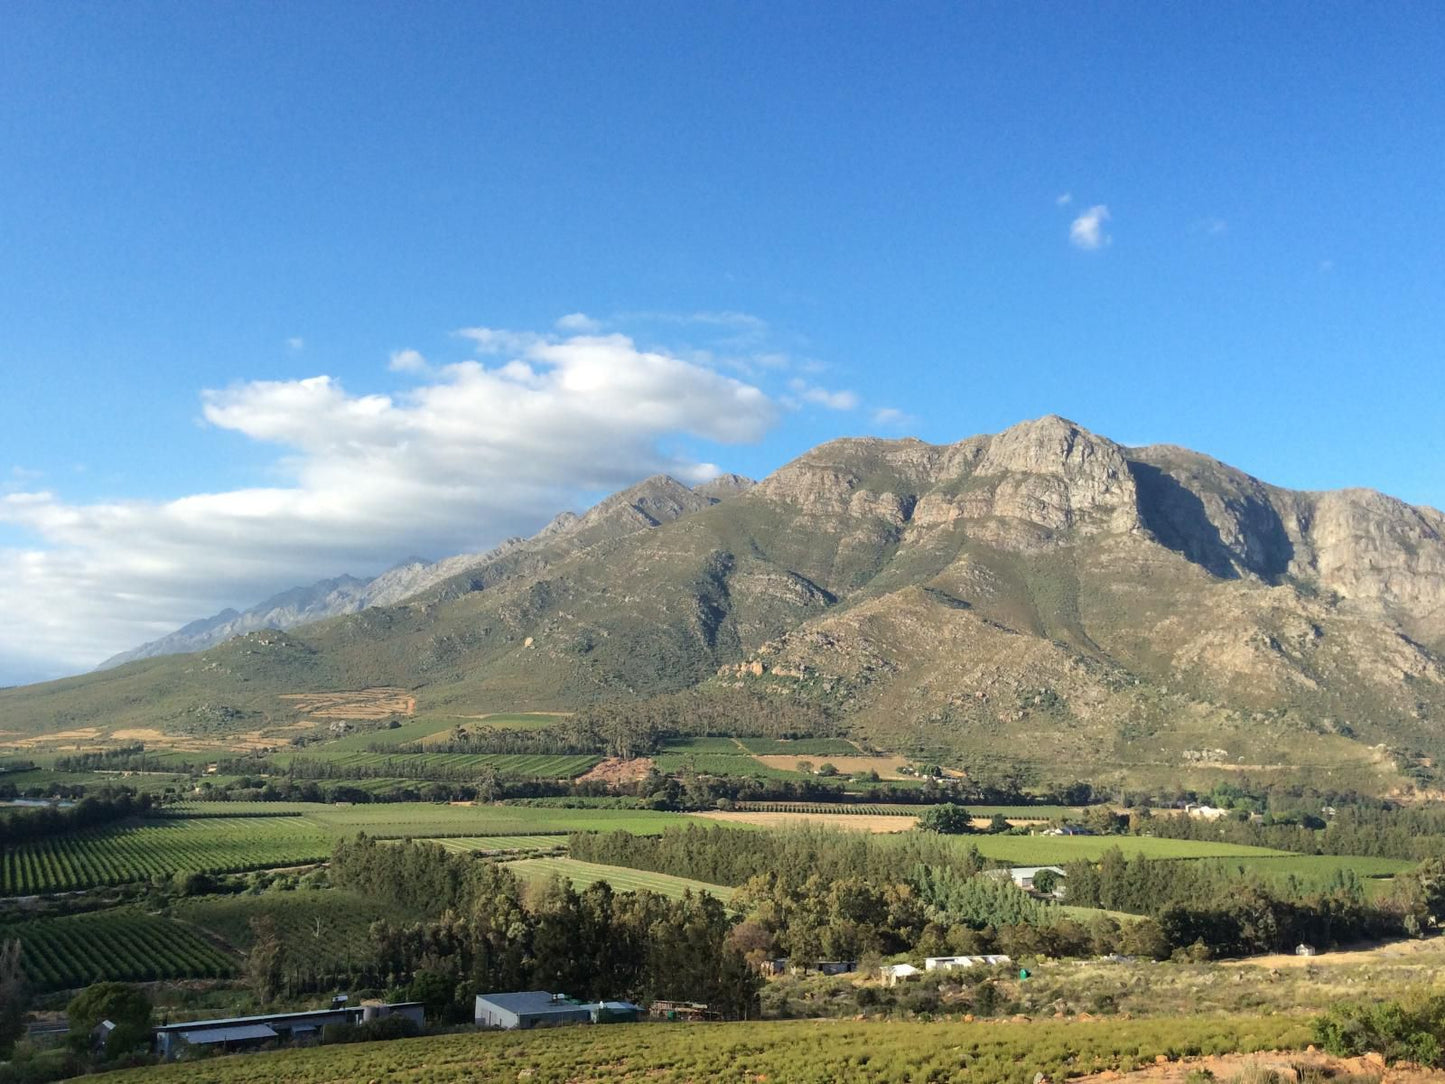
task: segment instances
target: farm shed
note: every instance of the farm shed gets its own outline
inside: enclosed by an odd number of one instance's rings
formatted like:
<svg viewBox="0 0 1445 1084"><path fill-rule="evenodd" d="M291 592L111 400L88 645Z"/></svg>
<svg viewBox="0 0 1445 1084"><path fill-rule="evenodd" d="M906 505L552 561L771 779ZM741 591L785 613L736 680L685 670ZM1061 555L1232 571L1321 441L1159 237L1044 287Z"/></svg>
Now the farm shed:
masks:
<svg viewBox="0 0 1445 1084"><path fill-rule="evenodd" d="M389 1016L401 1016L421 1025L423 1021L423 1005L419 1001L387 1004L375 1003L359 1006L243 1017L223 1018L164 1025L154 1029L156 1051L168 1060L188 1047L204 1047L222 1050L253 1049L271 1042L297 1041L315 1038L326 1025L354 1024Z"/></svg>
<svg viewBox="0 0 1445 1084"><path fill-rule="evenodd" d="M474 1018L476 1026L509 1029L523 1029L572 1023L591 1023L593 1018L590 1007L567 996L540 991L486 993L476 996Z"/></svg>
<svg viewBox="0 0 1445 1084"><path fill-rule="evenodd" d="M1318 955L1319 951L1318 948L1311 944L1302 942L1296 947L1295 954L1302 957L1312 957Z"/></svg>
<svg viewBox="0 0 1445 1084"><path fill-rule="evenodd" d="M1048 870L1061 879L1066 877L1066 871L1057 865L1056 866L1012 867L1008 872L1015 886L1026 891L1033 891L1035 878L1040 871Z"/></svg>
<svg viewBox="0 0 1445 1084"><path fill-rule="evenodd" d="M1012 963L1010 957L1006 955L989 954L985 955L942 957L930 957L925 959L925 969L929 971L978 966L994 966Z"/></svg>
<svg viewBox="0 0 1445 1084"><path fill-rule="evenodd" d="M898 982L913 978L923 973L921 969L909 963L899 963L880 967L880 976L885 984L889 986L895 986Z"/></svg>

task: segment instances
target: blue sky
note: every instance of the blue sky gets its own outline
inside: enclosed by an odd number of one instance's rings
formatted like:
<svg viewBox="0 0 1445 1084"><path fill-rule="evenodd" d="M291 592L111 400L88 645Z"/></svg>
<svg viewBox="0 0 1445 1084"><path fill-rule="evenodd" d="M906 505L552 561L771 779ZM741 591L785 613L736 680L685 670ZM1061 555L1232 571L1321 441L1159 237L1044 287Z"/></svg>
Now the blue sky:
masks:
<svg viewBox="0 0 1445 1084"><path fill-rule="evenodd" d="M0 580L0 683L74 670L192 618L322 574L373 571L402 556L484 546L635 475L705 463L758 476L829 436L873 433L947 442L1054 411L1125 443L1183 443L1292 488L1370 485L1415 502L1445 506L1442 187L1445 183L1445 13L1438 5L1198 4L344 4L20 3L0 2Z"/></svg>

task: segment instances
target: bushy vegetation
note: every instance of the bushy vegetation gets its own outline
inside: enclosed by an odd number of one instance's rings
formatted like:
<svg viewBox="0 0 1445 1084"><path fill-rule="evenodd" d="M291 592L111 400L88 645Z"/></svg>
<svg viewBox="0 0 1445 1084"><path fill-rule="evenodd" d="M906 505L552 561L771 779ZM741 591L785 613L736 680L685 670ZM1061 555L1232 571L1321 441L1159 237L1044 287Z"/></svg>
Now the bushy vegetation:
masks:
<svg viewBox="0 0 1445 1084"><path fill-rule="evenodd" d="M219 1060L199 1065L176 1064L117 1074L106 1081L169 1084L204 1080L211 1084L326 1084L339 1080L391 1080L459 1084L465 1081L526 1079L544 1084L583 1079L601 1084L647 1081L651 1084L681 1084L710 1079L787 1081L791 1084L831 1084L839 1080L878 1084L928 1080L941 1084L1030 1084L1039 1073L1052 1080L1107 1070L1129 1070L1165 1057L1302 1047L1309 1038L1308 1026L1295 1018L1255 1015L1158 1020L1040 1021L1029 1023L890 1023L793 1021L558 1029L501 1035L476 1034L441 1036L410 1043L334 1047Z"/></svg>
<svg viewBox="0 0 1445 1084"><path fill-rule="evenodd" d="M1408 1061L1435 1068L1445 1067L1445 994L1418 994L1405 1000L1359 1001L1334 1007L1315 1021L1315 1039L1326 1051L1337 1056L1354 1056L1377 1051L1389 1063Z"/></svg>

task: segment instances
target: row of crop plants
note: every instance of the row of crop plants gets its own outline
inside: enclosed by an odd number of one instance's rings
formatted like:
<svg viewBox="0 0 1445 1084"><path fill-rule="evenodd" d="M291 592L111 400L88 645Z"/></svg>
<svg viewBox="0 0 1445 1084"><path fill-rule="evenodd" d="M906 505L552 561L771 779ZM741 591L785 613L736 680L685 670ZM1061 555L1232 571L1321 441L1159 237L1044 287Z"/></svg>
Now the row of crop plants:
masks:
<svg viewBox="0 0 1445 1084"><path fill-rule="evenodd" d="M185 871L223 873L324 860L329 855L332 841L315 827L293 818L210 819L157 821L138 827L95 830L21 843L0 854L0 895L24 895L73 890L128 882Z"/></svg>
<svg viewBox="0 0 1445 1084"><path fill-rule="evenodd" d="M30 982L41 989L67 989L103 980L140 982L179 978L224 978L236 973L235 961L191 929L127 908L73 916L34 919L8 927L0 927L0 939L15 937L22 943L22 965Z"/></svg>

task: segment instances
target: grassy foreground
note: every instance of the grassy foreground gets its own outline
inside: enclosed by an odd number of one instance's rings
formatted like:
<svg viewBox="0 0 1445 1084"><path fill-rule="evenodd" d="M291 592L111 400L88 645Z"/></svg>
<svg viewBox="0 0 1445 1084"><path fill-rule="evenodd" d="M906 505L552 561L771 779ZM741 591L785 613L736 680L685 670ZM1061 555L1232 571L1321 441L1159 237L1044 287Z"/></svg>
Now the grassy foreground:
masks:
<svg viewBox="0 0 1445 1084"><path fill-rule="evenodd" d="M436 1084L527 1081L536 1084L568 1082L678 1084L697 1081L787 1081L791 1084L819 1084L841 1080L868 1082L949 1082L1029 1084L1040 1071L1052 1079L1115 1068L1128 1069L1165 1056L1302 1048L1309 1040L1308 1022L1296 1016L1203 1016L1179 1019L954 1023L798 1021L712 1024L645 1024L563 1028L519 1033L475 1033L240 1056L122 1072L99 1078L112 1082L213 1082L217 1084L328 1084L367 1080Z"/></svg>

